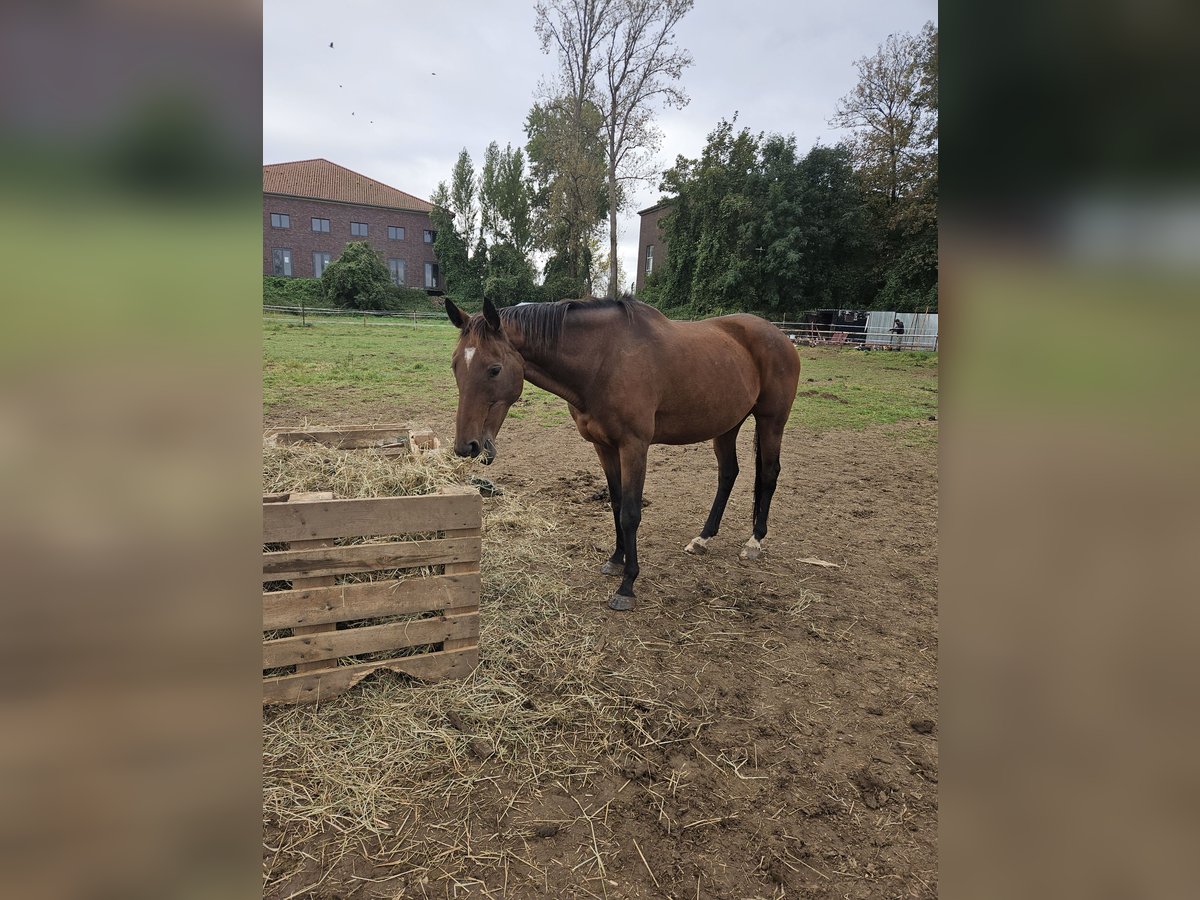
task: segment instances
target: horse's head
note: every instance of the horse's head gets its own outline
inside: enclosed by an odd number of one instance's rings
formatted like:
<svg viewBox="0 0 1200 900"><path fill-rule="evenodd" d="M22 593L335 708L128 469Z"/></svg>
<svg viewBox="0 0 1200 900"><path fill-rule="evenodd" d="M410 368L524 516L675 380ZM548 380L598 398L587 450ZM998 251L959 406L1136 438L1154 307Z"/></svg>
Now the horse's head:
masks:
<svg viewBox="0 0 1200 900"><path fill-rule="evenodd" d="M445 304L448 317L462 332L453 355L452 365L459 391L454 452L461 457L476 457L483 453L483 464L491 464L496 454L494 440L510 407L521 395L524 378L524 362L503 332L498 312L490 300L485 299L483 313L472 315L462 311L447 297Z"/></svg>

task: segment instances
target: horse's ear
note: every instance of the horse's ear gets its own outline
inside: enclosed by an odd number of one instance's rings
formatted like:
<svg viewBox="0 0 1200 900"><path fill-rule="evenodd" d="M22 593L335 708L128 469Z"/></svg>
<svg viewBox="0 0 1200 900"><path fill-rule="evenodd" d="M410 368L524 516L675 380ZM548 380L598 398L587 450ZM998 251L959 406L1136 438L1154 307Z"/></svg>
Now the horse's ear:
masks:
<svg viewBox="0 0 1200 900"><path fill-rule="evenodd" d="M444 302L447 315L450 321L461 330L465 327L469 316L463 311L457 307L451 299L447 297Z"/></svg>
<svg viewBox="0 0 1200 900"><path fill-rule="evenodd" d="M488 324L494 331L500 332L501 326L499 314L496 307L490 299L484 297L483 313Z"/></svg>

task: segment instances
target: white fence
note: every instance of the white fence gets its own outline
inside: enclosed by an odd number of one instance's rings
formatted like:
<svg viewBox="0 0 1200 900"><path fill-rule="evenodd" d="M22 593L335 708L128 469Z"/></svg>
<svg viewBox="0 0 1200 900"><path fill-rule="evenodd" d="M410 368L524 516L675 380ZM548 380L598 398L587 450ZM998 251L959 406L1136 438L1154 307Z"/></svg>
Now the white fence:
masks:
<svg viewBox="0 0 1200 900"><path fill-rule="evenodd" d="M866 327L825 323L799 322L773 322L795 342L817 345L848 345L876 349L895 349L937 351L939 347L938 313L900 313L889 311L868 311ZM903 333L893 332L897 318L903 325Z"/></svg>

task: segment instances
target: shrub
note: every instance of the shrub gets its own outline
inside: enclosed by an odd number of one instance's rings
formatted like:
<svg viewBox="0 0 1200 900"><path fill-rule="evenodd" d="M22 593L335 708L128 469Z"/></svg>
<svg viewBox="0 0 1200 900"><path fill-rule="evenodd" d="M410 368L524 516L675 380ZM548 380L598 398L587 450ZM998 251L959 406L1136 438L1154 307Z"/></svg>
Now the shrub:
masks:
<svg viewBox="0 0 1200 900"><path fill-rule="evenodd" d="M320 280L315 279L279 276L263 276L263 305L317 308L331 308L331 304L325 296Z"/></svg>
<svg viewBox="0 0 1200 900"><path fill-rule="evenodd" d="M360 310L378 310L389 309L394 287L386 264L376 251L363 241L349 242L340 257L327 266L320 280L325 294L335 307Z"/></svg>

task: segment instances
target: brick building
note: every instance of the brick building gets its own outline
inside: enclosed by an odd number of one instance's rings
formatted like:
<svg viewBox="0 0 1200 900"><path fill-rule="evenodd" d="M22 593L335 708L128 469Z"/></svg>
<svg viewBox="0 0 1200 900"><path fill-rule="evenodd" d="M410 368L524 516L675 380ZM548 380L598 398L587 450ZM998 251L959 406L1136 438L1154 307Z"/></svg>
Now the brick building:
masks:
<svg viewBox="0 0 1200 900"><path fill-rule="evenodd" d="M640 293L648 276L666 264L667 250L660 223L671 211L671 201L665 201L639 212L640 222L637 269L635 284L635 293Z"/></svg>
<svg viewBox="0 0 1200 900"><path fill-rule="evenodd" d="M441 294L442 283L434 250L430 203L323 159L263 165L263 250L264 274L319 278L325 266L340 256L347 243L362 240L371 245L386 262L396 283Z"/></svg>

